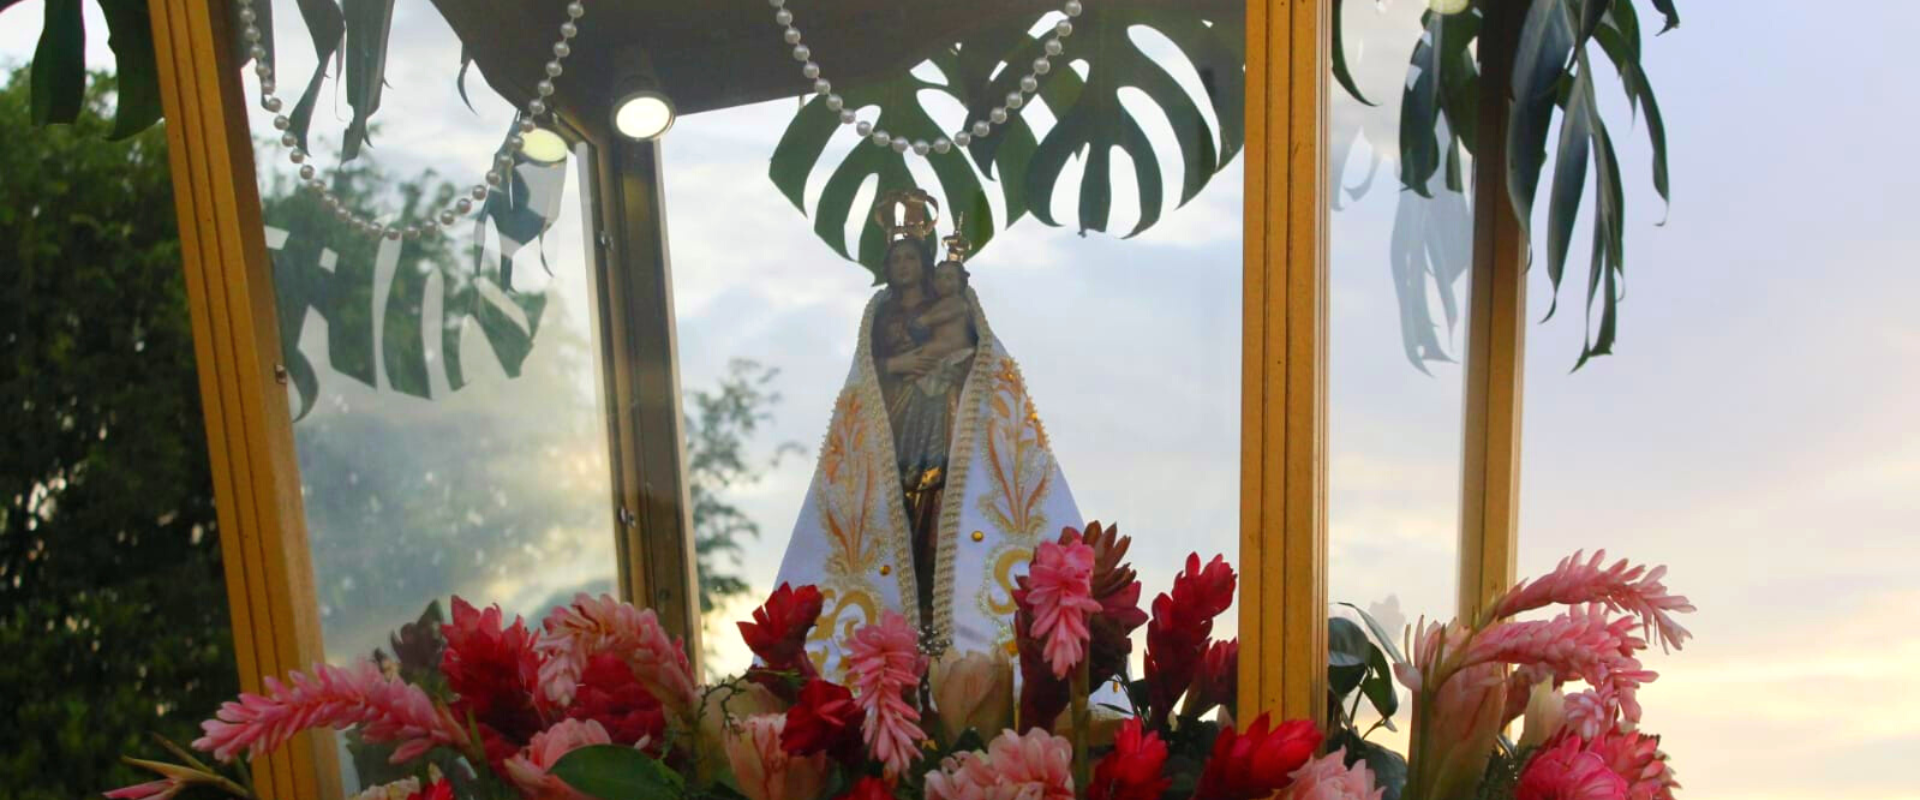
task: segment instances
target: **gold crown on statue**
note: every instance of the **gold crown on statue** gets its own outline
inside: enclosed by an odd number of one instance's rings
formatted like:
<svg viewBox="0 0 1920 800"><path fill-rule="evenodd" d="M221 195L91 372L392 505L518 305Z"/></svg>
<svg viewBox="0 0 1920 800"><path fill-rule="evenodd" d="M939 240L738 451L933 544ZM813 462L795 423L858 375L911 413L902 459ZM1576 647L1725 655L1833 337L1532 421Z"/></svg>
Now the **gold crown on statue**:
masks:
<svg viewBox="0 0 1920 800"><path fill-rule="evenodd" d="M939 203L925 190L916 188L890 191L878 198L874 205L872 218L875 224L887 231L889 242L908 236L924 240L933 234L939 217Z"/></svg>
<svg viewBox="0 0 1920 800"><path fill-rule="evenodd" d="M966 218L965 212L956 215L953 233L945 237L940 241L945 245L947 252L944 260L964 263L971 254L971 242L963 234Z"/></svg>

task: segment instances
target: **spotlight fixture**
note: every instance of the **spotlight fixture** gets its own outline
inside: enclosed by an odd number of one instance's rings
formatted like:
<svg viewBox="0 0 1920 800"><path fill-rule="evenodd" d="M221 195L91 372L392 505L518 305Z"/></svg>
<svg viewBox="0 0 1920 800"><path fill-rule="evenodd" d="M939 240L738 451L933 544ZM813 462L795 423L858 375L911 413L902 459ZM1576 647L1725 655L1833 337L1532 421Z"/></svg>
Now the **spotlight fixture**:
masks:
<svg viewBox="0 0 1920 800"><path fill-rule="evenodd" d="M644 89L624 96L615 103L612 122L616 131L623 136L636 141L646 141L655 139L667 132L672 126L677 115L671 101L663 94L653 89Z"/></svg>
<svg viewBox="0 0 1920 800"><path fill-rule="evenodd" d="M552 130L542 127L538 127L523 134L522 153L531 161L543 164L553 164L565 160L569 150L564 139Z"/></svg>

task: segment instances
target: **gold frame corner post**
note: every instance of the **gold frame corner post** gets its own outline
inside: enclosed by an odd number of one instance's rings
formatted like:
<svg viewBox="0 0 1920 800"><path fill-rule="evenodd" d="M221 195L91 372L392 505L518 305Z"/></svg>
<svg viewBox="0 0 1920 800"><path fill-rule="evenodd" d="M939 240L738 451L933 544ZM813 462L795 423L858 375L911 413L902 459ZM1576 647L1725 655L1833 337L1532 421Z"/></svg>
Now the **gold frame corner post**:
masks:
<svg viewBox="0 0 1920 800"><path fill-rule="evenodd" d="M240 684L245 691L261 692L264 678L306 668L320 659L321 645L291 422L285 390L276 377L281 355L271 271L265 244L243 89L230 49L225 0L149 0L202 403ZM339 795L339 777L332 736L303 734L289 747L254 761L254 777L262 795L277 800L306 800Z"/></svg>
<svg viewBox="0 0 1920 800"><path fill-rule="evenodd" d="M1500 134L1480 137L1480 151L1474 161L1474 213L1463 405L1460 552L1457 611L1461 619L1473 619L1516 579L1518 542L1525 326L1527 241L1508 192L1506 136L1511 106L1507 98L1520 26L1527 8L1525 3L1496 3L1490 7L1479 42L1480 78L1479 130Z"/></svg>
<svg viewBox="0 0 1920 800"><path fill-rule="evenodd" d="M1249 0L1247 11L1247 69L1244 242L1241 557L1243 584L1241 596L1240 719L1266 712L1321 722L1324 715L1327 581L1326 453L1327 441L1327 167L1325 163L1331 23L1330 0Z"/></svg>

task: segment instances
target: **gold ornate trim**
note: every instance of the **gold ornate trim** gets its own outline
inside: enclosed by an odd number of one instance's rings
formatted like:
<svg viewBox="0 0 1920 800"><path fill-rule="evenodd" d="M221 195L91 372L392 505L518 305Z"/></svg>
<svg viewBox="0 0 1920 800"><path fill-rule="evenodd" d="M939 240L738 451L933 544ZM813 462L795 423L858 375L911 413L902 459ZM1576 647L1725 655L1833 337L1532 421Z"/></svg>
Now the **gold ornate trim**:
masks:
<svg viewBox="0 0 1920 800"><path fill-rule="evenodd" d="M934 584L934 636L941 641L952 641L953 605L952 601L957 544L961 535L959 521L966 499L966 488L976 440L977 419L982 400L978 394L990 383L978 381L982 364L991 364L996 342L976 293L969 287L967 298L973 310L978 343L958 405L960 411L948 450L948 488L958 490L943 495L938 529Z"/></svg>
<svg viewBox="0 0 1920 800"><path fill-rule="evenodd" d="M860 326L856 356L857 372L856 385L870 423L877 414L879 424L870 426L890 467L885 473L896 476L882 487L889 525L886 534L891 540L895 567L893 573L898 583L900 610L911 625L920 627L917 581L910 537L907 532L904 491L901 484L892 429L885 413L885 402L881 392L872 353L871 330L878 309L891 290L883 288L869 301Z"/></svg>

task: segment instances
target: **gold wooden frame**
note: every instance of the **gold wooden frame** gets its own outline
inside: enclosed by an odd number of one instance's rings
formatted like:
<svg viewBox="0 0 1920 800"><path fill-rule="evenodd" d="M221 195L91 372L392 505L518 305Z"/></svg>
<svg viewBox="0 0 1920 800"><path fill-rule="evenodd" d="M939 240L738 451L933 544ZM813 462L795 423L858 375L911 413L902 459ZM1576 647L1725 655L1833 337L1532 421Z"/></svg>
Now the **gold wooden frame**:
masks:
<svg viewBox="0 0 1920 800"><path fill-rule="evenodd" d="M1324 694L1326 587L1326 132L1330 0L1248 0L1241 497L1241 716L1267 711L1319 720ZM284 374L242 86L230 49L226 0L148 0L152 11L221 535L242 687L257 692L264 679L318 662L321 650ZM658 223L657 155L587 133L597 152L594 220L599 227L595 255L615 476L614 513L619 521L622 587L629 598L666 608L668 624L693 637L698 631L683 460L664 237L647 232ZM255 763L261 791L274 799L338 797L332 745L322 737L303 737L294 747Z"/></svg>

